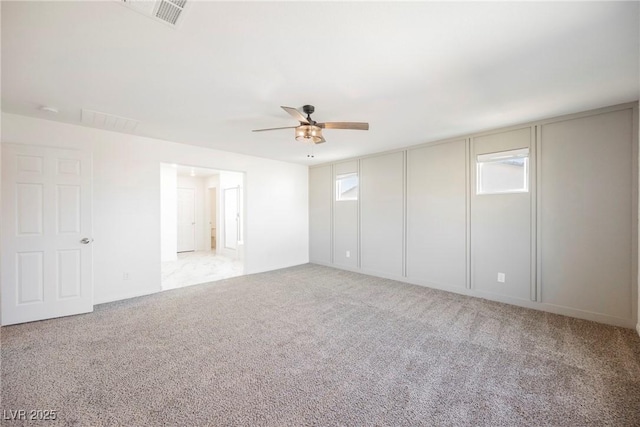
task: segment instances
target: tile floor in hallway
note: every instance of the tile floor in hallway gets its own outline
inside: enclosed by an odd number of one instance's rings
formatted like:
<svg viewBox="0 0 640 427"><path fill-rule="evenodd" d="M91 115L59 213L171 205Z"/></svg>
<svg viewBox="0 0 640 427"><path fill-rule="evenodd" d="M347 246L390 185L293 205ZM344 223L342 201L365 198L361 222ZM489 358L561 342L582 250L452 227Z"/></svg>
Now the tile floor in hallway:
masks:
<svg viewBox="0 0 640 427"><path fill-rule="evenodd" d="M162 263L162 289L165 290L178 288L191 285L204 283L242 275L244 270L242 261L220 255L216 255L215 251L196 251L179 253L177 261L168 261Z"/></svg>

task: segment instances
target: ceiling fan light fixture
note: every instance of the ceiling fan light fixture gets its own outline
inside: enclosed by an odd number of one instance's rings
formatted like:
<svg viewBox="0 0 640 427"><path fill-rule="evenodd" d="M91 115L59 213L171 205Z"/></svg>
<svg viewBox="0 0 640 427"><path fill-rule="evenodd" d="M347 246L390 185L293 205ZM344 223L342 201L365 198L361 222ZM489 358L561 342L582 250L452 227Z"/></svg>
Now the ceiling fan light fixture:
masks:
<svg viewBox="0 0 640 427"><path fill-rule="evenodd" d="M301 125L296 128L295 136L297 141L318 143L323 139L322 134L322 130L320 127L313 125Z"/></svg>
<svg viewBox="0 0 640 427"><path fill-rule="evenodd" d="M306 142L317 144L326 142L322 134L322 129L342 129L365 130L369 130L369 124L364 122L317 122L309 116L315 111L313 105L304 105L303 112L308 115L305 117L300 111L295 108L282 106L284 110L299 122L300 126L294 126L260 129L254 129L253 132L269 131L283 129L295 128L295 137L297 141ZM165 1L172 1L170 0L162 0Z"/></svg>

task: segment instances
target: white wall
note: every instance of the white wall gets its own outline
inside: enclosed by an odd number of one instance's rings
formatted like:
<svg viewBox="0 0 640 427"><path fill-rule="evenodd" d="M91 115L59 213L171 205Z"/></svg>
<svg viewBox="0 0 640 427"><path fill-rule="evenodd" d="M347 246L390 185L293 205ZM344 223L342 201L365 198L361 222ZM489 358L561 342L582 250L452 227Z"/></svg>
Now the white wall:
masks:
<svg viewBox="0 0 640 427"><path fill-rule="evenodd" d="M177 172L175 168L167 164L162 164L161 167L161 262L177 260L177 195L176 191L177 185Z"/></svg>
<svg viewBox="0 0 640 427"><path fill-rule="evenodd" d="M160 264L161 254L160 231L160 163L175 163L207 168L245 171L245 273L253 273L308 263L308 168L304 166L171 142L9 114L2 114L2 143L34 144L87 150L93 153L94 295L96 304L161 291ZM123 280L123 272L129 272L129 280Z"/></svg>

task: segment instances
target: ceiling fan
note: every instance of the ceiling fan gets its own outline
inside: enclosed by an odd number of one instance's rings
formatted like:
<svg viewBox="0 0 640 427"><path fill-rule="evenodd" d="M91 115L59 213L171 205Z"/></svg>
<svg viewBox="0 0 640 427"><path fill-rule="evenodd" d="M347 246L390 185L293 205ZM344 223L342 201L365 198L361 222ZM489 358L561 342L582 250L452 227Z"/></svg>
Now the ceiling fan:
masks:
<svg viewBox="0 0 640 427"><path fill-rule="evenodd" d="M302 109L307 116L306 117L300 112L296 108L280 106L295 119L299 121L301 125L295 126L261 129L252 130L256 132L296 128L295 137L297 141L310 142L317 144L322 143L326 141L322 134L322 129L338 129L369 130L369 124L364 122L333 122L319 123L313 120L310 116L315 110L314 105L304 105Z"/></svg>

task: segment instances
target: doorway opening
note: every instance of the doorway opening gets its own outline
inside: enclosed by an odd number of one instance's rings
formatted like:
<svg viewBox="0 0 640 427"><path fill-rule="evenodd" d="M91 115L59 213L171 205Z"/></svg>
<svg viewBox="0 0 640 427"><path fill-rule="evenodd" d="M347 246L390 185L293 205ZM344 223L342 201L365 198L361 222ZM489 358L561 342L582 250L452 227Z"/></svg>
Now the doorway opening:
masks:
<svg viewBox="0 0 640 427"><path fill-rule="evenodd" d="M172 289L219 280L244 274L243 201L244 173L172 164L161 163L161 266L162 290Z"/></svg>

